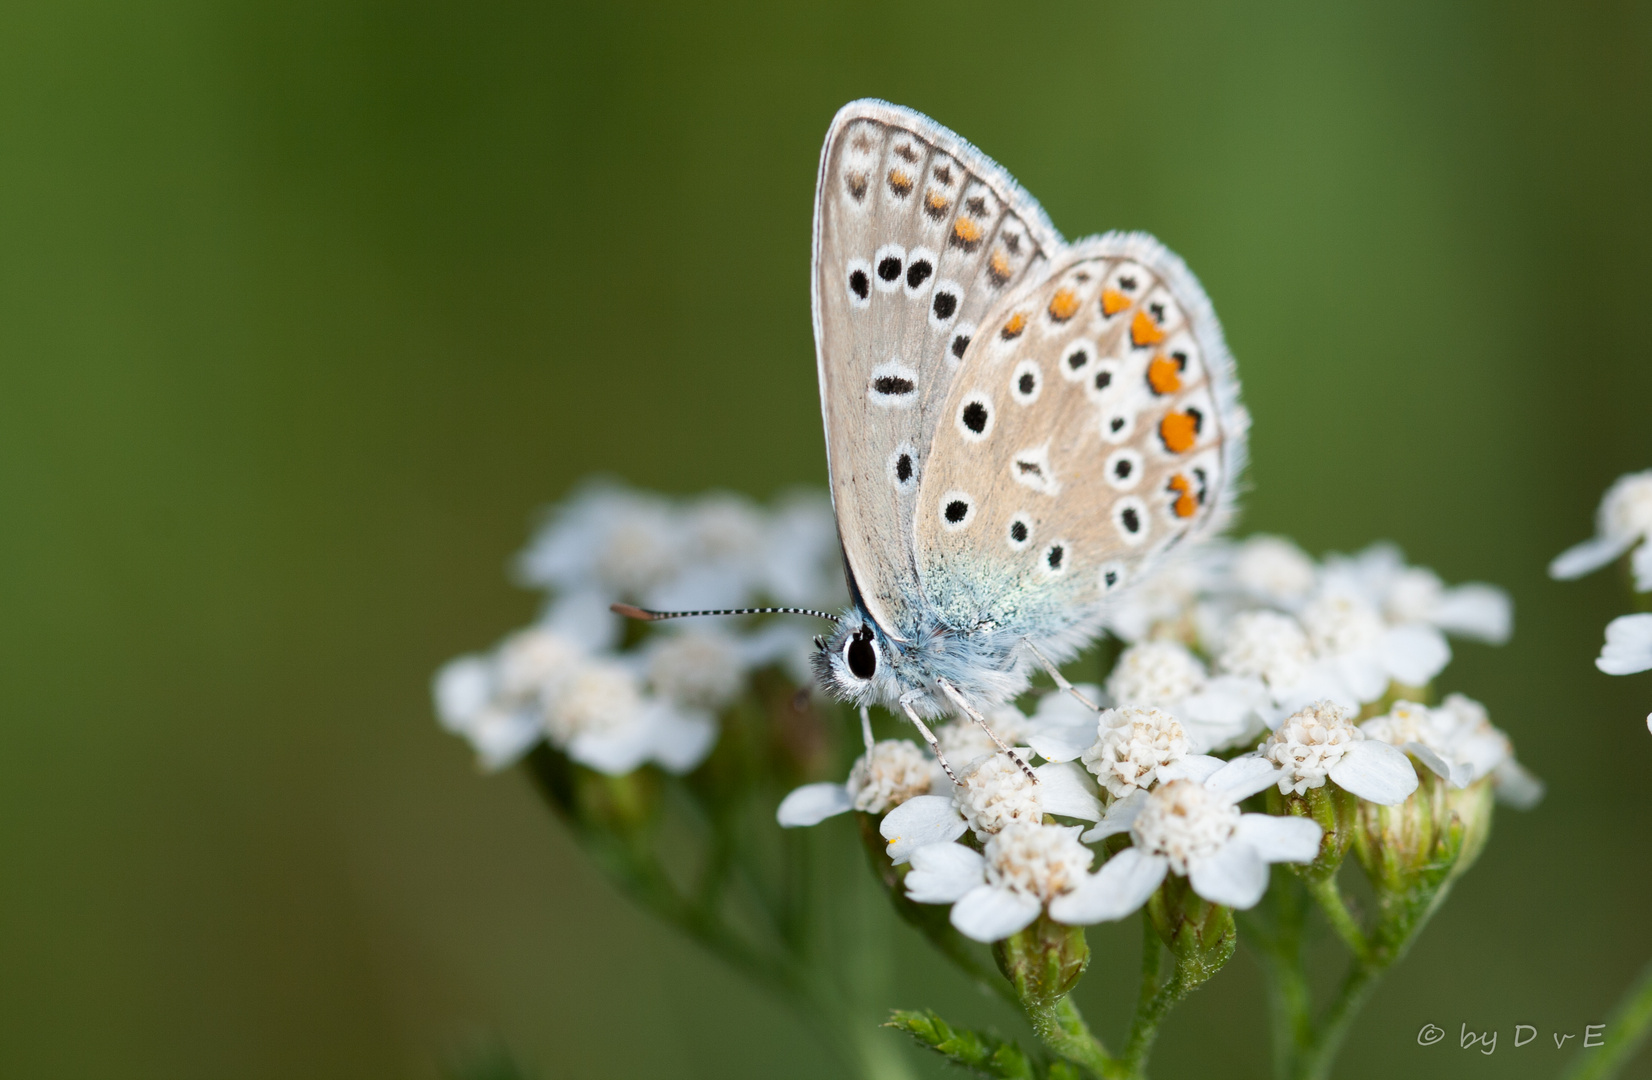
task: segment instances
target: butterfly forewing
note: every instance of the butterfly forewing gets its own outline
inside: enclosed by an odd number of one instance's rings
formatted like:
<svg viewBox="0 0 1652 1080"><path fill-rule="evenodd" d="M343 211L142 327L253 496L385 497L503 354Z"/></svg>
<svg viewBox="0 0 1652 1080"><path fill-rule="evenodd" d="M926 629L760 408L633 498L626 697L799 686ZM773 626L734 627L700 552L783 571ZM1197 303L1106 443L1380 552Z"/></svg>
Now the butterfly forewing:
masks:
<svg viewBox="0 0 1652 1080"><path fill-rule="evenodd" d="M1111 234L1074 245L1045 275L1014 290L984 318L938 414L926 475L918 493L913 547L923 592L942 621L965 632L976 627L1020 628L1036 642L1092 627L1104 597L1137 576L1154 557L1225 516L1242 459L1246 421L1229 357L1205 293L1179 259L1142 234Z"/></svg>
<svg viewBox="0 0 1652 1080"><path fill-rule="evenodd" d="M919 598L913 524L918 495L930 466L930 444L951 385L992 306L1027 282L1039 280L1065 246L1038 206L1001 170L962 139L917 113L869 100L845 106L833 123L823 152L816 201L813 293L818 362L834 503L849 570L868 613L893 637L906 637L915 630Z"/></svg>

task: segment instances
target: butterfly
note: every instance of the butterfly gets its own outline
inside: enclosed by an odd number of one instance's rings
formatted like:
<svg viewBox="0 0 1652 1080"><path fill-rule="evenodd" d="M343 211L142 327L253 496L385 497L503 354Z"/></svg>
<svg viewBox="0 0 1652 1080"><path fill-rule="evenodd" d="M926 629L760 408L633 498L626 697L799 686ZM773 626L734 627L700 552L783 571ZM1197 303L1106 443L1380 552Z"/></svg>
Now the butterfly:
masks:
<svg viewBox="0 0 1652 1080"><path fill-rule="evenodd" d="M913 110L868 98L845 105L830 126L821 157L814 212L812 307L831 487L852 603L833 630L816 641L815 672L824 689L851 703L902 709L939 753L925 720L962 713L987 726L981 711L1023 692L1037 666L1067 687L1057 668L1097 636L1109 598L1143 577L1171 548L1219 528L1232 511L1248 425L1233 364L1209 299L1182 260L1144 233L1114 232L1066 243L1035 200L1004 170L956 134ZM637 618L688 615L615 608Z"/></svg>

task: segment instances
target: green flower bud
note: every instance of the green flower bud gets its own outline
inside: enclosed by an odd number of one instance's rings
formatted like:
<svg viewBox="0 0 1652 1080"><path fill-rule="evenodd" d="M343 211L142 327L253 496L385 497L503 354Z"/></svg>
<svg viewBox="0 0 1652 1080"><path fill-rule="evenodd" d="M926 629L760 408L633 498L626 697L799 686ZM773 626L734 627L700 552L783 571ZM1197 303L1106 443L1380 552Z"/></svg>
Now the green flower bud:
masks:
<svg viewBox="0 0 1652 1080"><path fill-rule="evenodd" d="M1278 816L1297 816L1315 821L1323 831L1319 855L1312 864L1287 864L1291 870L1307 881L1320 882L1334 877L1343 860L1352 841L1359 821L1359 799L1331 782L1309 789L1303 795L1281 794L1275 786L1265 790L1267 813Z"/></svg>
<svg viewBox="0 0 1652 1080"><path fill-rule="evenodd" d="M1175 957L1187 990L1194 988L1213 976L1233 955L1237 941L1237 933L1231 909L1205 900L1194 891L1187 878L1172 873L1148 902L1149 916L1158 935Z"/></svg>
<svg viewBox="0 0 1652 1080"><path fill-rule="evenodd" d="M1088 965L1090 954L1083 928L1057 923L1042 913L1031 925L993 945L993 954L1000 970L1014 988L1018 997L1025 1005L1048 1007L1066 995L1076 984Z"/></svg>

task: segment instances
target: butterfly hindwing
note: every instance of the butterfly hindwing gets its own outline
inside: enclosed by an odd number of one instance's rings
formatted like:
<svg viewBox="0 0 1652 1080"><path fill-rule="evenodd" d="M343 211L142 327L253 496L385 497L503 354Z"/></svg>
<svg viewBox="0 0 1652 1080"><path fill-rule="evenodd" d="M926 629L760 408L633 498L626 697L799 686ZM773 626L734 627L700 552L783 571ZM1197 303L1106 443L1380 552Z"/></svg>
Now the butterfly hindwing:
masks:
<svg viewBox="0 0 1652 1080"><path fill-rule="evenodd" d="M1076 640L1094 629L1103 597L1137 577L1156 556L1193 534L1215 526L1231 510L1233 481L1241 470L1247 422L1229 355L1207 297L1181 260L1144 234L1110 234L1073 245L1043 278L1028 282L993 308L971 346L940 410L915 517L914 550L924 596L942 621L962 631L982 626L1019 630L1037 643Z"/></svg>
<svg viewBox="0 0 1652 1080"><path fill-rule="evenodd" d="M850 577L870 615L893 637L906 637L915 628L919 595L912 515L928 469L930 444L948 391L991 307L1019 287L1042 277L1066 246L1035 202L1003 171L959 137L917 113L876 100L848 104L834 120L823 151L816 196L813 287L817 355L833 497Z"/></svg>

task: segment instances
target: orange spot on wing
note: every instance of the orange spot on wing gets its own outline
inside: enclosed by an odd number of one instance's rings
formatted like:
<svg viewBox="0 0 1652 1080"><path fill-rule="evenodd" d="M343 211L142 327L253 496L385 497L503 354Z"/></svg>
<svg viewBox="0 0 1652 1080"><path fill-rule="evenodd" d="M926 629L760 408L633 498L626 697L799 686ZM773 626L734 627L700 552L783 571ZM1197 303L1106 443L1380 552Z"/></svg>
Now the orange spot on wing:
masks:
<svg viewBox="0 0 1652 1080"><path fill-rule="evenodd" d="M888 175L888 182L891 189L898 195L903 197L911 191L913 186L913 181L909 174L903 169L897 167L891 169Z"/></svg>
<svg viewBox="0 0 1652 1080"><path fill-rule="evenodd" d="M1178 473L1171 478L1168 487L1179 495L1173 504L1173 511L1178 517L1187 518L1192 516L1196 513L1198 506L1198 499L1194 493L1193 484L1184 474Z"/></svg>
<svg viewBox="0 0 1652 1080"><path fill-rule="evenodd" d="M1177 392L1182 387L1180 364L1162 355L1156 355L1148 365L1147 378L1150 386L1154 393L1160 396Z"/></svg>
<svg viewBox="0 0 1652 1080"><path fill-rule="evenodd" d="M1138 311L1132 320L1130 333L1132 341L1138 347L1158 344L1164 340L1166 333L1143 311Z"/></svg>
<svg viewBox="0 0 1652 1080"><path fill-rule="evenodd" d="M936 192L932 191L926 195L926 203L928 208L935 213L942 213L949 207L949 201Z"/></svg>
<svg viewBox="0 0 1652 1080"><path fill-rule="evenodd" d="M1162 419L1159 429L1160 436L1167 449L1174 453L1184 453L1193 448L1196 442L1198 433L1198 418L1189 412L1170 412Z"/></svg>
<svg viewBox="0 0 1652 1080"><path fill-rule="evenodd" d="M1026 325L1026 318L1023 313L1017 312L1008 319L1003 326L1001 332L1002 339L1011 340L1021 335Z"/></svg>
<svg viewBox="0 0 1652 1080"><path fill-rule="evenodd" d="M976 223L969 219L960 217L955 223L953 232L956 238L963 244L972 244L978 242L981 238L981 229Z"/></svg>
<svg viewBox="0 0 1652 1080"><path fill-rule="evenodd" d="M1064 322L1072 318L1078 311L1080 304L1077 294L1070 289L1062 288L1057 291L1049 303L1048 312L1051 318L1058 322Z"/></svg>
<svg viewBox="0 0 1652 1080"><path fill-rule="evenodd" d="M1000 285L1006 282L1011 275L1012 269L1005 253L1000 249L995 249L991 257L989 268L990 275L995 283Z"/></svg>
<svg viewBox="0 0 1652 1080"><path fill-rule="evenodd" d="M1129 307L1131 301L1123 293L1113 289L1106 289L1102 292L1100 304L1103 315L1109 317L1115 315Z"/></svg>

